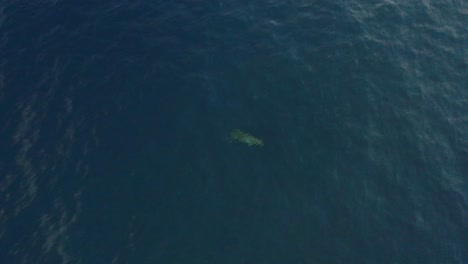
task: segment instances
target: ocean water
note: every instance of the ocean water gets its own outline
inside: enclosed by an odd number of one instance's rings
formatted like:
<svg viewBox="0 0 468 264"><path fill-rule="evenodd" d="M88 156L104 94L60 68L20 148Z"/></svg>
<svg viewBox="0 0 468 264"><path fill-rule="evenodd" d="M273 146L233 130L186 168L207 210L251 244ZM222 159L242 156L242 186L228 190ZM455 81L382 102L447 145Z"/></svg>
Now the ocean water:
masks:
<svg viewBox="0 0 468 264"><path fill-rule="evenodd" d="M8 263L233 263L305 263L468 263L468 3L462 0L388 1L341 0L183 1L63 1L59 0L15 1L0 1L0 264ZM230 133L237 128L263 140L265 146L249 146L232 140Z"/></svg>

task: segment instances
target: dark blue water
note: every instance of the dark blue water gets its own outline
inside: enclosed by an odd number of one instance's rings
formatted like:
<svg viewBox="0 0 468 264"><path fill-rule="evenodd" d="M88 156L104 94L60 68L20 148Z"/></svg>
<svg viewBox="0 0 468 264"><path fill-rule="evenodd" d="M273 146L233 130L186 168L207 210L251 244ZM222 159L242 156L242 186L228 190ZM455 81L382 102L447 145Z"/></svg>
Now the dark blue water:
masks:
<svg viewBox="0 0 468 264"><path fill-rule="evenodd" d="M1 1L0 9L0 263L392 263L468 263L468 29L468 6L466 1L302 1L123 1ZM237 128L264 140L264 146L250 146L230 140L230 132Z"/></svg>

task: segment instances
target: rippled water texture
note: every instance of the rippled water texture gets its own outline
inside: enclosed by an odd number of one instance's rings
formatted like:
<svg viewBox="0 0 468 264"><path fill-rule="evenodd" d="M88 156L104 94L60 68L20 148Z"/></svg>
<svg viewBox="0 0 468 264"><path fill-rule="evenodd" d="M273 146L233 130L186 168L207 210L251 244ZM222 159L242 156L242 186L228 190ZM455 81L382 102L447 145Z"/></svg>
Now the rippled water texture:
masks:
<svg viewBox="0 0 468 264"><path fill-rule="evenodd" d="M0 263L453 263L468 264L468 6L466 1L324 1L320 0L264 1L125 1L42 1L0 1ZM262 138L262 148L230 141L230 132L238 130Z"/></svg>

